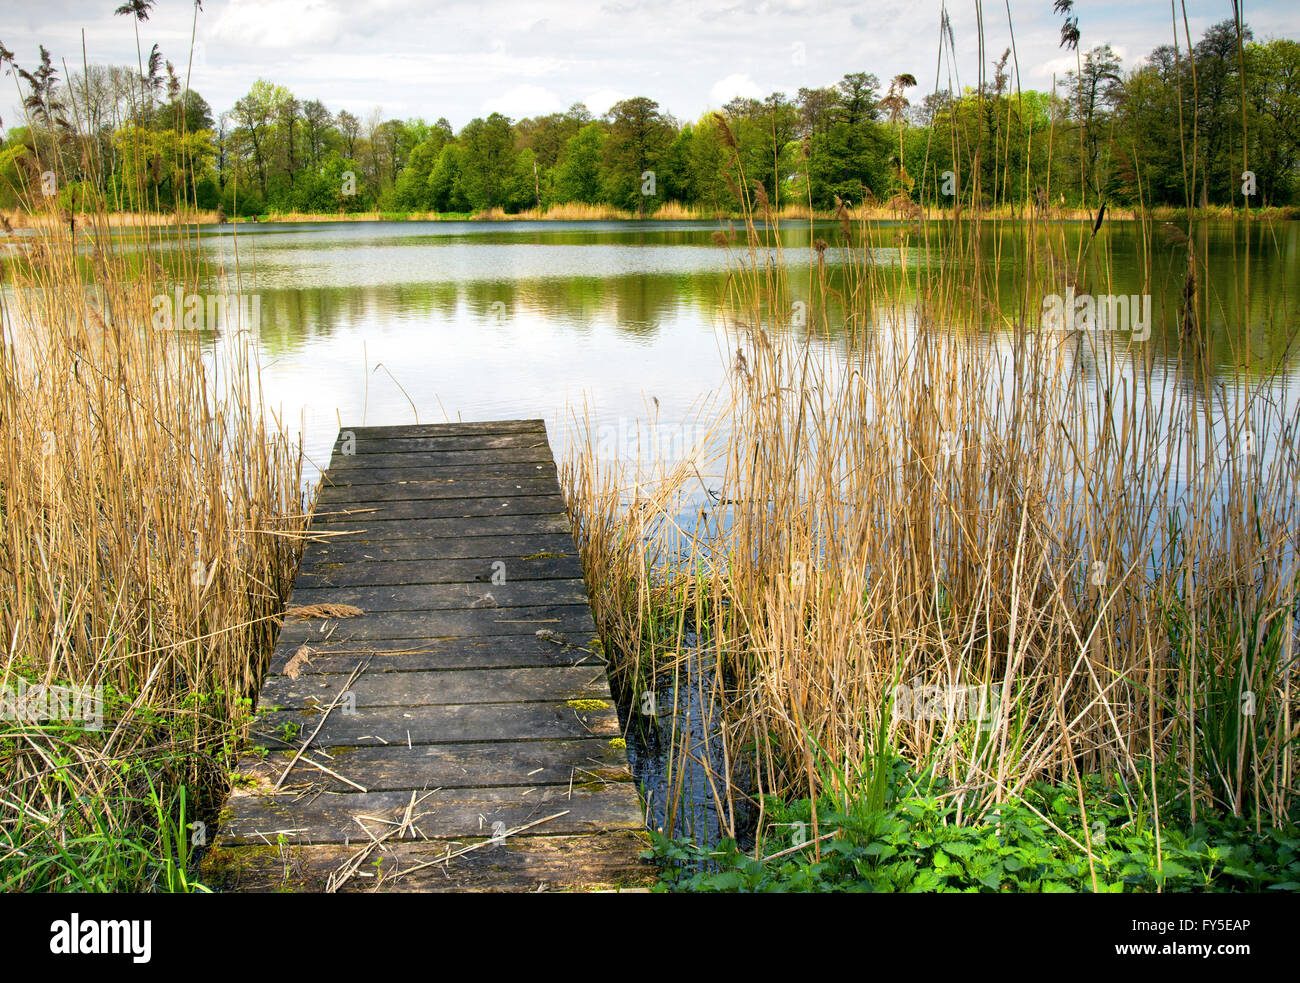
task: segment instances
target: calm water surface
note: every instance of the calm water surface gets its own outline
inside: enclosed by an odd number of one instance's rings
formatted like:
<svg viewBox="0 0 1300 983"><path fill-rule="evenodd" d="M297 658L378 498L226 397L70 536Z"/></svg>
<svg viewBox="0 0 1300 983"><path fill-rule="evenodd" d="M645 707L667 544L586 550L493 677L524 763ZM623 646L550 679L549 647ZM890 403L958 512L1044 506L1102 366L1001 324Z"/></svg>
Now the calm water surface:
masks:
<svg viewBox="0 0 1300 983"><path fill-rule="evenodd" d="M256 271L240 288L261 296L263 382L268 401L290 426L302 425L305 448L313 461L325 462L339 422L350 425L535 417L544 418L559 453L572 415L589 409L614 432L656 412L667 425L682 421L724 378L725 346L717 313L727 274L727 254L711 241L709 224L375 223L241 227L238 237L239 269ZM233 269L236 243L230 234L204 236L204 252L216 263Z"/></svg>
<svg viewBox="0 0 1300 983"><path fill-rule="evenodd" d="M269 406L302 438L310 459L323 467L338 426L533 417L546 419L557 454L563 454L572 415L591 409L611 447L626 447L635 437L635 421L657 416L666 434L695 415L704 397L725 385L731 355L719 313L728 274L727 252L713 241L718 222L503 222L266 224L203 230L200 242L212 283L239 267L242 291L260 296L262 378ZM1267 297L1284 310L1281 316L1253 318L1251 376L1294 375L1290 344L1296 329L1292 293L1300 282L1300 222L1257 227L1251 245L1251 309L1262 313ZM1117 224L1105 234L1114 272L1113 293L1139 292L1143 267L1150 266L1157 324L1181 288L1186 252L1158 235L1152 255L1143 254L1134 226ZM1241 299L1226 272L1221 281L1211 274L1213 353L1208 370L1225 377L1242 334L1229 337L1224 324ZM1231 225L1207 225L1200 232L1214 271L1244 256L1245 236ZM1206 368L1178 362L1175 339L1158 335L1151 340L1167 385L1190 385ZM782 228L795 295L808 280L809 230L806 224ZM997 273L1008 287L1020 269L1019 245L1007 235ZM889 226L879 230L878 256L896 263ZM815 233L833 242L832 226ZM911 249L909 266L925 259Z"/></svg>

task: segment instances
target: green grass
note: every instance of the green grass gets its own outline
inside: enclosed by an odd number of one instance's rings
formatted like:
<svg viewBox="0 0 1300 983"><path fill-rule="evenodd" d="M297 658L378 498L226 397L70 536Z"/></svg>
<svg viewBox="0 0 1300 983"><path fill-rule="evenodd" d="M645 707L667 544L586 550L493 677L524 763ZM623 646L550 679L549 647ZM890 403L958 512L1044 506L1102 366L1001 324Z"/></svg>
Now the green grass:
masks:
<svg viewBox="0 0 1300 983"><path fill-rule="evenodd" d="M69 794L64 812L52 822L22 821L0 828L0 892L20 891L90 893L150 891L169 893L206 892L207 888L193 878L197 846L202 845L212 825L194 821L185 787L157 782L145 774L138 762L131 762L129 770L140 770L147 789L143 796L92 797L74 796L77 788L64 776L53 779L64 784ZM128 825L118 821L123 814L135 817Z"/></svg>
<svg viewBox="0 0 1300 983"><path fill-rule="evenodd" d="M78 892L153 891L183 893L208 890L193 877L201 851L215 834L218 814L251 711L249 698L230 699L225 692L185 694L171 709L136 703L132 696L108 686L104 693L104 728L100 731L78 723L5 722L0 728L0 774L22 774L27 796L22 802L8 801L13 813L0 827L0 891ZM24 748L40 747L39 766L27 772L21 765ZM112 741L129 735L135 741L130 748L114 750ZM229 720L218 720L212 715L232 710Z"/></svg>

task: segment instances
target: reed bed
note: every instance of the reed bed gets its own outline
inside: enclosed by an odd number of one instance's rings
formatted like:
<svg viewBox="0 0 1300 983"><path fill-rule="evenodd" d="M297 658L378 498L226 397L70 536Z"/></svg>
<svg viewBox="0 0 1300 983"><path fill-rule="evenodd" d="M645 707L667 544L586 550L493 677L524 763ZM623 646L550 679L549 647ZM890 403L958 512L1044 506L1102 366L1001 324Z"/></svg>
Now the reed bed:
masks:
<svg viewBox="0 0 1300 983"><path fill-rule="evenodd" d="M217 224L220 220L220 212L213 210L182 208L176 211L167 213L149 213L115 210L94 216L94 222L111 228L145 226L161 229L167 229L180 225ZM68 230L72 213L66 211L37 206L33 208L0 209L0 224L13 229L29 228L50 231ZM90 213L76 212L75 217L78 224L84 224Z"/></svg>
<svg viewBox="0 0 1300 983"><path fill-rule="evenodd" d="M255 220L261 222L292 223L368 222L391 221L464 221L467 216L457 213L442 213L431 211L393 212L376 211L344 212L333 213L287 212L273 211ZM234 220L245 224L251 220L247 218L241 218Z"/></svg>
<svg viewBox="0 0 1300 983"><path fill-rule="evenodd" d="M0 417L0 628L4 641L0 687L37 684L102 688L102 730L82 720L0 720L0 886L6 889L183 889L191 853L204 845L229 786L230 759L247 721L284 597L291 584L305 518L301 452L264 413L250 337L256 325L225 324L224 356L201 351L201 333L155 324L152 297L197 290L199 272L181 222L173 217L168 244L190 260L166 272L151 259L148 248L162 232L149 223L114 237L105 207L82 217L77 242L51 218L13 272L1 298Z"/></svg>
<svg viewBox="0 0 1300 983"><path fill-rule="evenodd" d="M1184 236L1188 267L1182 310L1167 311L1182 348L1167 358L1127 334L1040 329L1044 295L1108 291L1109 259L1087 235L1069 241L1054 215L1033 211L1015 224L904 219L887 230L842 208L834 248L812 234L812 294L795 297L773 211L756 184L743 230L717 233L733 269L721 316L727 340L726 399L697 427L697 446L675 460L609 461L598 456L600 421L584 416L562 476L599 626L611 654L616 684L631 705L692 662L706 667L728 765L709 780L725 832L738 796L832 794L845 799L880 794L881 774L898 754L918 772L945 779L964 816L981 817L1037 780L1078 784L1098 777L1158 820L1161 809L1246 815L1258 826L1284 823L1295 810L1298 426L1297 405L1282 379L1211 382L1204 337L1211 306L1195 235ZM1025 273L1000 289L996 245L1009 239L1025 258ZM1231 325L1269 316L1294 324L1294 311L1224 309Z"/></svg>
<svg viewBox="0 0 1300 983"><path fill-rule="evenodd" d="M273 211L255 219L227 216L215 210L182 209L173 213L148 213L110 210L104 219L110 227L150 226L163 229L181 225L237 224L250 222L303 223L404 221L628 221L639 220L637 213L602 204L563 203L511 213L497 207L473 214L426 211L387 212L378 210L331 213ZM771 212L775 220L834 222L845 212L854 221L888 221L899 219L898 209L885 204L848 206L841 211L814 209L799 203L786 203ZM1207 206L1191 209L1161 207L1129 209L1113 207L1108 211L1113 220L1167 221L1191 218L1230 220L1241 217L1241 210L1224 206ZM744 213L668 201L659 205L646 219L668 221L745 220ZM68 226L69 214L20 208L0 210L0 219L14 229L36 228L57 230ZM1002 204L995 206L971 206L962 212L967 219L977 214L986 219L1019 219L1025 211L1022 207ZM1090 211L1062 206L1050 208L1046 216L1059 221L1082 221L1091 219ZM1286 206L1253 210L1258 220L1284 220L1298 217L1300 210ZM927 206L922 211L927 219L943 219L951 210ZM84 213L77 213L79 223Z"/></svg>

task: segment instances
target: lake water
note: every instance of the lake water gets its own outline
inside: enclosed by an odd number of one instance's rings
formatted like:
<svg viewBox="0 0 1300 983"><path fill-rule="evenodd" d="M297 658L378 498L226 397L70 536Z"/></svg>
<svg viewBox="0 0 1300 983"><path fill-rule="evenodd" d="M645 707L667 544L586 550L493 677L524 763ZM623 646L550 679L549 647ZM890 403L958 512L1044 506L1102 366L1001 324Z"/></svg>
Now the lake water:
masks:
<svg viewBox="0 0 1300 983"><path fill-rule="evenodd" d="M240 271L239 291L257 293L262 308L259 347L267 403L302 440L310 460L323 468L338 426L534 417L545 419L558 455L563 453L572 416L590 408L609 447L624 448L636 440L636 421L657 417L663 429L657 443L674 445L677 427L692 420L704 397L725 385L732 355L719 317L729 269L727 251L713 241L718 222L429 222L380 222L205 227L200 241L212 290L222 272ZM1295 328L1293 291L1300 280L1300 223L1256 224L1250 245L1251 377L1295 373L1289 347ZM1186 384L1207 369L1224 377L1244 345L1242 332L1225 328L1243 300L1225 270L1245 255L1246 236L1230 224L1205 224L1196 247L1210 259L1212 357L1190 368L1176 359L1177 339L1158 331L1151 341L1169 385ZM1181 288L1187 251L1158 232L1151 256L1144 255L1135 225L1109 225L1101 244L1111 259L1113 293L1138 293L1148 263L1157 325ZM809 278L809 244L814 236L834 241L833 224L811 232L805 222L781 228L795 296ZM1024 249L1013 232L1004 234L1001 254L992 242L982 261L998 260L998 277L1008 287L1017 275ZM893 227L879 227L876 254L883 263L897 263ZM1065 241L1077 249L1082 233L1071 223ZM925 256L908 249L905 260L913 269ZM1284 313L1264 318L1267 297Z"/></svg>
<svg viewBox="0 0 1300 983"><path fill-rule="evenodd" d="M339 422L352 425L543 417L560 451L571 411L581 413L585 405L614 430L657 411L666 424L681 422L725 377L718 311L727 271L727 254L712 242L706 225L507 223L379 223L242 227L239 233L240 268L256 270L252 289L261 297L263 381L268 400L292 427L301 421L305 447L311 460L324 464ZM204 251L214 259L234 260L232 236L204 235Z"/></svg>

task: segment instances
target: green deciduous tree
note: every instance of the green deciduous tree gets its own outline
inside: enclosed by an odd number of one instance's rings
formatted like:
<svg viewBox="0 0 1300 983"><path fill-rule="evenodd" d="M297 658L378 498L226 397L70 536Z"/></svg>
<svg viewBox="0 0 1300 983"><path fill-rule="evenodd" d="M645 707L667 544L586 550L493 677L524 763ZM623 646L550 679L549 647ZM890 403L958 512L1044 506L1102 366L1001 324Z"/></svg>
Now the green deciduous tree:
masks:
<svg viewBox="0 0 1300 983"><path fill-rule="evenodd" d="M636 97L616 103L608 112L609 131L604 148L604 183L607 200L618 207L634 211L640 216L663 200L659 193L657 169L675 133L674 123L660 111L658 103L646 97Z"/></svg>

